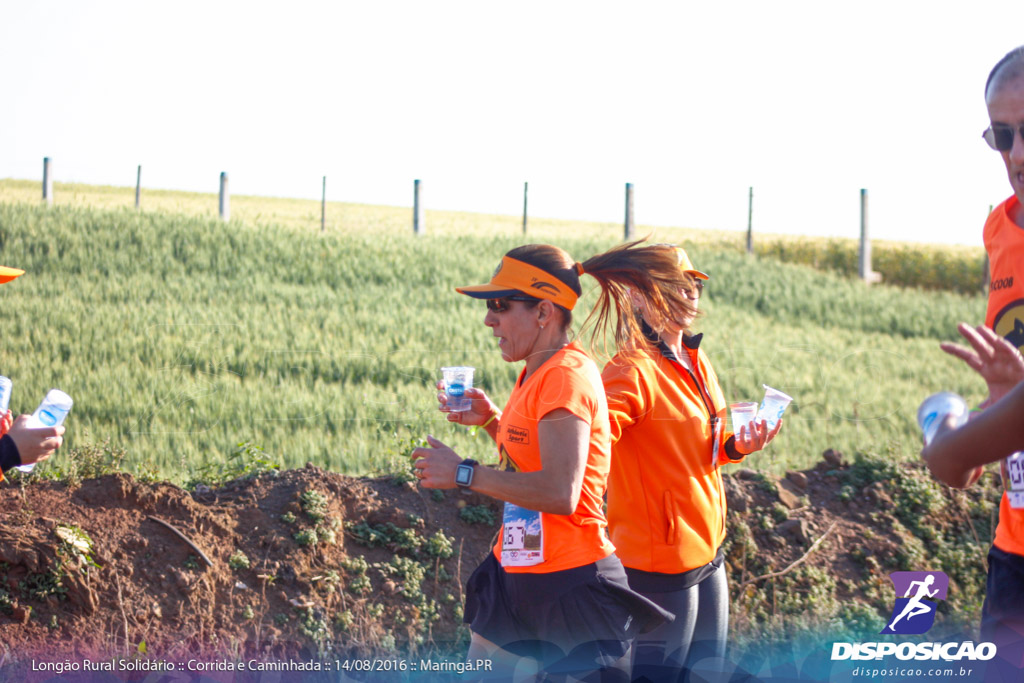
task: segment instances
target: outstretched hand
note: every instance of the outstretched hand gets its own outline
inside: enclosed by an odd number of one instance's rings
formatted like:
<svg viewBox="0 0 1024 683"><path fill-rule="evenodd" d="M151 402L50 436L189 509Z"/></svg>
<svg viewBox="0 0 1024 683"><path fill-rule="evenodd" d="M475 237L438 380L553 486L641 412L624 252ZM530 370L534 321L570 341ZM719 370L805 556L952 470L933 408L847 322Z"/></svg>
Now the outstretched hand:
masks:
<svg viewBox="0 0 1024 683"><path fill-rule="evenodd" d="M980 374L988 386L989 396L987 403L995 402L1011 390L1015 385L1024 380L1024 358L1015 346L986 326L982 325L973 328L965 323L960 323L957 328L960 333L970 344L971 348L947 342L940 343L942 350L962 360L970 367Z"/></svg>

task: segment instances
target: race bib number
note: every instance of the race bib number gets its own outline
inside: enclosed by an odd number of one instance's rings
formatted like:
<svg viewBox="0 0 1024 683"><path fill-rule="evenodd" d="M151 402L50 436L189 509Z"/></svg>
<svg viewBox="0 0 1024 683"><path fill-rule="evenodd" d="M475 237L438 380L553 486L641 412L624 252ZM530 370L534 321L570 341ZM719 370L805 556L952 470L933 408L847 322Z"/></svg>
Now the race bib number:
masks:
<svg viewBox="0 0 1024 683"><path fill-rule="evenodd" d="M1004 486L1010 506L1016 509L1024 509L1024 452L1017 452L1007 457L1002 463L1002 474Z"/></svg>
<svg viewBox="0 0 1024 683"><path fill-rule="evenodd" d="M501 563L503 567L531 566L544 562L543 549L543 516L541 512L531 510L509 503L505 503L503 517Z"/></svg>

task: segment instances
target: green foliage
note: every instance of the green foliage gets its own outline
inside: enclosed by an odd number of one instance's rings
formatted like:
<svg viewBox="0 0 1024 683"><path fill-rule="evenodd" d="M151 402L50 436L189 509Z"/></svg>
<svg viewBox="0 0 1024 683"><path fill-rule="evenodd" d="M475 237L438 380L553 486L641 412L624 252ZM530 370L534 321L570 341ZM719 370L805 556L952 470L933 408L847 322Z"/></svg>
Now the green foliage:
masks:
<svg viewBox="0 0 1024 683"><path fill-rule="evenodd" d="M229 557L228 564L232 570L244 570L250 568L250 561L243 551L237 550Z"/></svg>
<svg viewBox="0 0 1024 683"><path fill-rule="evenodd" d="M392 557L384 568L402 580L400 593L415 605L424 605L425 597L421 587L422 581L425 576L425 569L422 564L413 559L396 555Z"/></svg>
<svg viewBox="0 0 1024 683"><path fill-rule="evenodd" d="M496 517L488 505L467 505L459 510L459 518L470 524L482 524L490 526L496 524Z"/></svg>
<svg viewBox="0 0 1024 683"><path fill-rule="evenodd" d="M315 490L308 490L300 494L300 504L303 511L309 518L315 522L321 522L325 517L328 510L328 501L326 496L320 492Z"/></svg>
<svg viewBox="0 0 1024 683"><path fill-rule="evenodd" d="M453 538L446 536L440 528L436 533L429 537L426 542L424 547L428 555L444 559L452 556L454 551L453 548Z"/></svg>
<svg viewBox="0 0 1024 683"><path fill-rule="evenodd" d="M289 511L284 513L280 517L281 521L287 524L293 524L298 520L295 514Z"/></svg>
<svg viewBox="0 0 1024 683"><path fill-rule="evenodd" d="M456 362L477 366L477 383L501 406L520 368L502 361L482 320L482 305L452 292L452 286L487 278L502 253L524 241L513 219L439 213L430 235L412 239L403 210L344 205L345 229L303 226L301 202L239 198L231 224L216 220L202 196L165 193L151 200L168 212L135 211L114 192L77 188L103 208L38 205L16 181L0 181L0 228L4 257L33 274L5 293L5 332L23 345L4 372L17 380L15 399L43 395L56 379L77 399L62 451L39 469L64 467L86 432L96 435L131 469L151 461L165 478L209 485L310 462L344 473L384 472L402 484L413 481L407 454L432 432L465 457L488 460L489 439L466 439L464 429L448 424L437 410L434 385L439 367ZM984 314L984 295L865 286L844 276L737 252L733 240L686 241L684 231L663 229L654 238L682 242L702 269L712 274L698 330L729 401L760 399L763 382L795 396L781 434L757 462L775 473L813 463L828 446L853 453L897 443L899 460L916 456L918 438L913 412L920 400L941 387L980 401L984 389L968 369L947 359L936 342L953 338L957 321L980 321ZM617 244L621 227L541 221L530 239L551 240L580 260ZM828 267L848 262L848 250L827 246L817 261ZM934 255L931 273L958 272L958 262ZM245 434L276 456L250 446L231 448ZM38 301L48 301L45 333L40 332ZM597 296L591 288L576 310L587 311ZM884 247L875 245L876 268L885 271ZM806 260L791 243L779 257ZM900 263L911 263L909 253L897 252Z"/></svg>
<svg viewBox="0 0 1024 683"><path fill-rule="evenodd" d="M930 290L947 290L963 294L974 294L982 290L983 283L984 255L979 250L950 247L927 247L877 242L872 245L872 269L882 274L884 283ZM859 242L852 240L785 239L756 242L755 249L756 254L788 263L808 265L820 270L831 270L851 278L858 276L859 260Z"/></svg>
<svg viewBox="0 0 1024 683"><path fill-rule="evenodd" d="M28 574L26 578L18 583L22 597L41 601L52 595L62 600L66 598L67 588L63 583L65 576L62 566L58 563L56 567L48 571Z"/></svg>
<svg viewBox="0 0 1024 683"><path fill-rule="evenodd" d="M317 532L313 529L303 529L293 535L294 540L301 546L314 546L320 541Z"/></svg>
<svg viewBox="0 0 1024 683"><path fill-rule="evenodd" d="M101 476L121 471L127 452L122 448L112 446L109 437L99 444L86 443L70 449L66 454L59 453L59 457L54 457L41 464L34 470L43 478L62 481L72 486L80 484L82 480Z"/></svg>
<svg viewBox="0 0 1024 683"><path fill-rule="evenodd" d="M275 474L280 469L280 465L270 460L261 448L249 442L238 443L233 453L228 456L225 463L204 463L195 470L191 479L186 483L186 487L193 488L200 483L213 487L218 487L229 481L241 478L250 478L265 474Z"/></svg>

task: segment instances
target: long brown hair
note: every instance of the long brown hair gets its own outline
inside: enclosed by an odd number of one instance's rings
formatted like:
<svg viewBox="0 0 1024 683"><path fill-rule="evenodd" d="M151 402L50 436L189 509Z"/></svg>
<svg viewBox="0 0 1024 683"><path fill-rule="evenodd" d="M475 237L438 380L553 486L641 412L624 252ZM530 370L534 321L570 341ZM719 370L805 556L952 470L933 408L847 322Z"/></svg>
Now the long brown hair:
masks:
<svg viewBox="0 0 1024 683"><path fill-rule="evenodd" d="M655 331L660 333L667 321L675 318L674 311L695 309L695 305L681 293L681 288L691 277L680 270L678 251L670 244L646 244L646 238L618 246L583 262L584 271L597 280L601 288L599 300L585 322L584 328L593 322L595 336L607 328L615 320L615 345L621 351L630 353L646 347L648 343L640 325L641 317L635 312L630 289L646 302L648 322Z"/></svg>

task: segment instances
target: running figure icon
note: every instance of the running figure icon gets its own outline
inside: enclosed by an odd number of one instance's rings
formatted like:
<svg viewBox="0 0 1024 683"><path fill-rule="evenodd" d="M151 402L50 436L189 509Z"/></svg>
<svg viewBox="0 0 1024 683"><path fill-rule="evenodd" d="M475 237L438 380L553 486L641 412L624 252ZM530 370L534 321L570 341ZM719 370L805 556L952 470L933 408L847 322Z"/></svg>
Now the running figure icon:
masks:
<svg viewBox="0 0 1024 683"><path fill-rule="evenodd" d="M903 597L910 599L901 613L887 626L891 630L895 630L895 624L905 616L908 620L916 616L930 612L933 606L921 604L922 597L933 597L938 593L938 589L931 591L927 590L934 582L934 575L929 574L925 580L911 582L907 592ZM912 598L910 594L914 589L914 586L918 586L917 593Z"/></svg>
<svg viewBox="0 0 1024 683"><path fill-rule="evenodd" d="M925 632L933 626L938 600L946 599L948 587L948 577L942 572L892 572L891 577L898 597L894 606L891 621L881 633L920 634Z"/></svg>

